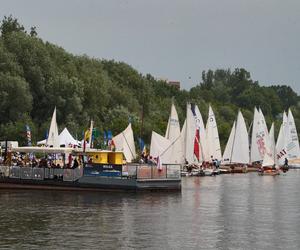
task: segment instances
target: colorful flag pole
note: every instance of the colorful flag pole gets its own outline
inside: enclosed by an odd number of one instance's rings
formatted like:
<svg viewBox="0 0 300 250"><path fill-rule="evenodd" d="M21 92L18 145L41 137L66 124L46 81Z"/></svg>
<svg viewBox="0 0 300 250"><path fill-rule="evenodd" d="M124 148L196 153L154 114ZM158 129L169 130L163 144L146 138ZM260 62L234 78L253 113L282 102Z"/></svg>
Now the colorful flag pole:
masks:
<svg viewBox="0 0 300 250"><path fill-rule="evenodd" d="M31 133L31 131L29 125L27 125L25 126L26 130L27 142L28 146L32 146Z"/></svg>

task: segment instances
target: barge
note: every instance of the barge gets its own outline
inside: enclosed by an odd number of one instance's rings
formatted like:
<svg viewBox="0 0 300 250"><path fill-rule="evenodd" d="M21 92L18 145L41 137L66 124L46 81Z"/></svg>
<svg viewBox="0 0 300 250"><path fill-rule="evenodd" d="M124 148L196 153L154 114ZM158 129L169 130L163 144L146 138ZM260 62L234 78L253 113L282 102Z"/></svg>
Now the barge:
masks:
<svg viewBox="0 0 300 250"><path fill-rule="evenodd" d="M56 148L25 147L21 148L16 148L12 149L13 152L34 153L40 152L63 155L64 161L67 155L80 159L80 164L73 169L70 165L66 165L62 168L45 166L36 166L32 164L27 164L23 166L15 165L10 162L10 164L0 166L0 188L11 189L36 189L49 190L108 191L181 191L181 185L180 165L172 164L162 165L159 169L156 165L136 164L127 164L123 162L123 153L119 152L95 150L88 152L83 152L75 149L63 148Z"/></svg>

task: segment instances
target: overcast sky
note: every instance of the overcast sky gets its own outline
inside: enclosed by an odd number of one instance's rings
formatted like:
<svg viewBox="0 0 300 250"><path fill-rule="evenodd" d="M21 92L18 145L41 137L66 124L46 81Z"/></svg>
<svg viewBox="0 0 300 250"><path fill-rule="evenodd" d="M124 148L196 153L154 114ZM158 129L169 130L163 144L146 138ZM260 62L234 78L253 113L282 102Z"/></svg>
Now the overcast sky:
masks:
<svg viewBox="0 0 300 250"><path fill-rule="evenodd" d="M300 94L300 0L104 0L28 0L24 1L14 0L0 0L0 17L11 14L18 19L28 30L30 26L36 26L39 36L43 39L56 44L75 54L86 54L92 57L110 59L126 62L144 74L149 73L156 77L181 81L183 87L188 89L201 81L201 71L210 69L243 67L251 73L253 79L265 85L278 84L286 84L291 86Z"/></svg>

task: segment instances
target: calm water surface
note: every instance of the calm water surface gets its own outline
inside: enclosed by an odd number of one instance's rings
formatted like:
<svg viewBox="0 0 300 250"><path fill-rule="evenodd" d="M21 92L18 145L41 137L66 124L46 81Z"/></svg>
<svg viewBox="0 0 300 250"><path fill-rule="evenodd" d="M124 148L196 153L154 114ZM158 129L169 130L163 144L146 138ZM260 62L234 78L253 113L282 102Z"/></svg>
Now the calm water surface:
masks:
<svg viewBox="0 0 300 250"><path fill-rule="evenodd" d="M226 175L202 178L196 177L182 178L182 193L146 193L142 194L122 193L53 192L47 191L8 191L0 190L0 249L208 249L300 249L300 171L290 171L285 175L275 177L267 176L259 176L255 173L244 175Z"/></svg>

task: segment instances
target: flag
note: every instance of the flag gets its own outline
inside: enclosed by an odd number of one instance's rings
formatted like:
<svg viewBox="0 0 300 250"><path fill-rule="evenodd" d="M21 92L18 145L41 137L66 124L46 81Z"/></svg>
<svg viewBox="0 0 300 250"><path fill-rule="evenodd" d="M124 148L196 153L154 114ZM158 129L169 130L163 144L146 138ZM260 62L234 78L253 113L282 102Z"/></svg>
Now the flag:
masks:
<svg viewBox="0 0 300 250"><path fill-rule="evenodd" d="M110 142L110 149L111 151L115 151L116 147L114 142L112 139Z"/></svg>
<svg viewBox="0 0 300 250"><path fill-rule="evenodd" d="M191 110L193 114L194 117L196 117L195 106L195 104L191 103Z"/></svg>
<svg viewBox="0 0 300 250"><path fill-rule="evenodd" d="M91 135L90 130L86 130L84 133L83 149L84 153L86 149L86 144L89 139L90 139Z"/></svg>
<svg viewBox="0 0 300 250"><path fill-rule="evenodd" d="M84 140L87 141L89 140L91 135L90 130L86 130L84 134Z"/></svg>
<svg viewBox="0 0 300 250"><path fill-rule="evenodd" d="M146 147L145 146L143 139L139 138L138 139L139 146L141 151L144 151L142 150Z"/></svg>
<svg viewBox="0 0 300 250"><path fill-rule="evenodd" d="M112 139L112 133L109 129L107 132L107 139L110 140Z"/></svg>
<svg viewBox="0 0 300 250"><path fill-rule="evenodd" d="M48 140L49 133L47 129L45 132L45 139Z"/></svg>
<svg viewBox="0 0 300 250"><path fill-rule="evenodd" d="M143 155L147 155L147 149L145 144L142 152L145 154Z"/></svg>

